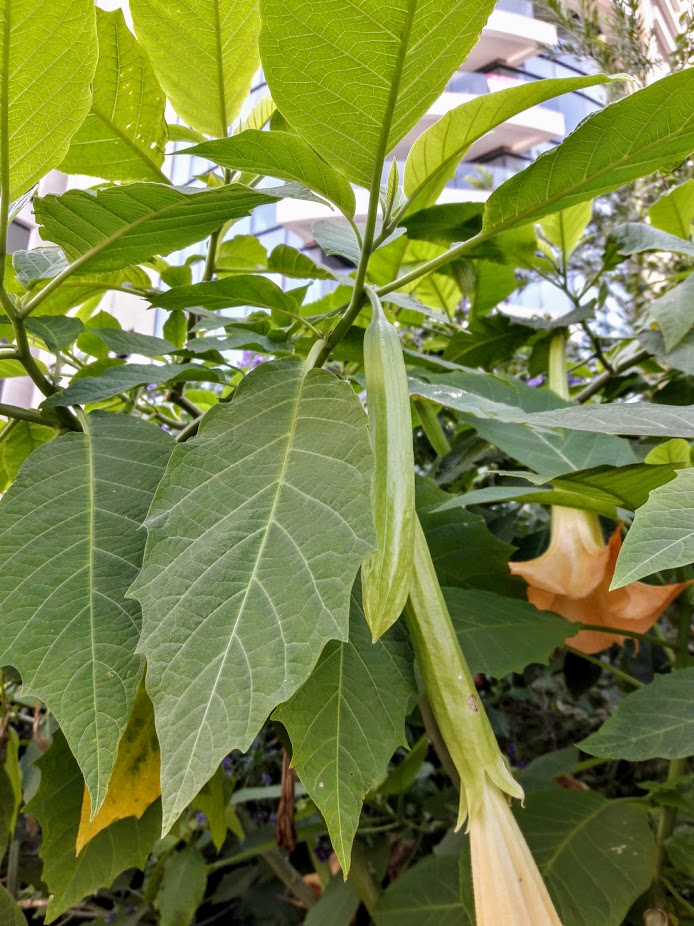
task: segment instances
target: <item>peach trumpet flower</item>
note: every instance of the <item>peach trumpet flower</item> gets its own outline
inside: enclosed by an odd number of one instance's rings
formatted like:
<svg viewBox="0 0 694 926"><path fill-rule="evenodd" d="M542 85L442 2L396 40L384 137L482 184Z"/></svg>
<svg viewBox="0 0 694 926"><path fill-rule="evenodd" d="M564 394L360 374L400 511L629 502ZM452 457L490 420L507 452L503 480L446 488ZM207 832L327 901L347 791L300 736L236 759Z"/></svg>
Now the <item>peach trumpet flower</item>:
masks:
<svg viewBox="0 0 694 926"><path fill-rule="evenodd" d="M472 875L477 926L562 926L561 922L539 871L509 806L507 796L489 779L483 793L481 804L469 822Z"/></svg>
<svg viewBox="0 0 694 926"><path fill-rule="evenodd" d="M511 572L524 578L528 584L527 600L539 609L552 611L573 622L612 627L645 634L656 622L665 609L691 582L656 586L637 581L611 592L610 587L621 546L621 533L619 525L606 545L597 516L587 511L554 506L552 512L550 545L545 553L533 560L509 563ZM614 643L622 644L625 637L616 633L583 630L568 640L571 647L588 654L600 652Z"/></svg>

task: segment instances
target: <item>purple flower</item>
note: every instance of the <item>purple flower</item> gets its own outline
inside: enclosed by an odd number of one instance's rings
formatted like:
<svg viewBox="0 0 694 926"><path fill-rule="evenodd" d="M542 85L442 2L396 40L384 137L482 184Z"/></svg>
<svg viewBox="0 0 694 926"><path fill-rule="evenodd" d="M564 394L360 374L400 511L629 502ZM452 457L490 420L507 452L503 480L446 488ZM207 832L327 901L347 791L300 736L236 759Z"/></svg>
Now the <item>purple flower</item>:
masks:
<svg viewBox="0 0 694 926"><path fill-rule="evenodd" d="M106 923L114 923L116 918L116 914L115 911L110 911L107 915L105 919Z"/></svg>
<svg viewBox="0 0 694 926"><path fill-rule="evenodd" d="M261 776L261 780L263 784L263 785L268 786L272 784L272 778L269 774L264 772Z"/></svg>
<svg viewBox="0 0 694 926"><path fill-rule="evenodd" d="M580 385L584 382L580 377L574 376L568 376L568 386L575 386Z"/></svg>
<svg viewBox="0 0 694 926"><path fill-rule="evenodd" d="M527 380L526 381L526 385L535 388L543 385L545 381L545 378L543 374L540 374Z"/></svg>
<svg viewBox="0 0 694 926"><path fill-rule="evenodd" d="M204 813L200 811L199 810L196 814L196 820L199 825L201 825L205 823L206 819L206 817Z"/></svg>

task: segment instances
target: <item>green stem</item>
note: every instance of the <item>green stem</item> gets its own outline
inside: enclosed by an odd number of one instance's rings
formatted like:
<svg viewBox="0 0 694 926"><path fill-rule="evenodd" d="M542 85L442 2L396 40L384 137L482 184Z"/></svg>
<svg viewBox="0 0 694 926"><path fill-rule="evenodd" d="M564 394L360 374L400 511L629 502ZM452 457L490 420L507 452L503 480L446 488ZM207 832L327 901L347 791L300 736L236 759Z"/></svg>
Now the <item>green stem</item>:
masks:
<svg viewBox="0 0 694 926"><path fill-rule="evenodd" d="M424 400L413 400L413 404L419 418L420 423L425 434L431 445L440 458L446 455L451 451L451 446L434 408L432 404Z"/></svg>
<svg viewBox="0 0 694 926"><path fill-rule="evenodd" d="M427 696L423 695L420 699L419 706L422 717L427 738L435 752L444 770L457 790L460 791L461 781L458 771L442 736Z"/></svg>
<svg viewBox="0 0 694 926"><path fill-rule="evenodd" d="M45 418L40 412L33 409L27 409L3 403L0 403L0 416L6 417L18 420L25 421L50 427L59 427L56 421Z"/></svg>
<svg viewBox="0 0 694 926"><path fill-rule="evenodd" d="M350 869L348 881L354 889L370 916L374 916L375 910L382 893L374 872L359 843L356 839L353 845Z"/></svg>
<svg viewBox="0 0 694 926"><path fill-rule="evenodd" d="M626 684L636 688L640 688L645 687L643 683L629 674L617 668L608 662L604 662L593 656L582 652L574 648L567 644L563 647L566 652L569 652L609 672Z"/></svg>
<svg viewBox="0 0 694 926"><path fill-rule="evenodd" d="M568 400L569 394L567 375L566 338L561 333L555 335L552 339L549 352L549 388L562 398Z"/></svg>
<svg viewBox="0 0 694 926"><path fill-rule="evenodd" d="M309 884L305 882L300 874L278 850L274 848L260 855L261 859L269 869L285 886L303 906L309 909L316 905L318 899Z"/></svg>

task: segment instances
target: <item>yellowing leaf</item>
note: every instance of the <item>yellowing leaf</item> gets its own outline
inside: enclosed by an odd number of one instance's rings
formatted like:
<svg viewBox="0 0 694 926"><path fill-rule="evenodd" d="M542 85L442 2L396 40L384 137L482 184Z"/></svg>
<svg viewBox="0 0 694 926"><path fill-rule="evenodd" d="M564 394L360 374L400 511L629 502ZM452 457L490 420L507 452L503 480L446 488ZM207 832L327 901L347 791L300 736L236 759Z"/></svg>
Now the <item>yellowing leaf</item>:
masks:
<svg viewBox="0 0 694 926"><path fill-rule="evenodd" d="M133 711L119 746L116 761L105 799L98 813L90 820L90 796L85 785L76 849L78 855L84 846L100 832L114 822L131 816L139 819L145 811L161 794L160 775L160 753L154 725L153 706L142 684L135 699Z"/></svg>

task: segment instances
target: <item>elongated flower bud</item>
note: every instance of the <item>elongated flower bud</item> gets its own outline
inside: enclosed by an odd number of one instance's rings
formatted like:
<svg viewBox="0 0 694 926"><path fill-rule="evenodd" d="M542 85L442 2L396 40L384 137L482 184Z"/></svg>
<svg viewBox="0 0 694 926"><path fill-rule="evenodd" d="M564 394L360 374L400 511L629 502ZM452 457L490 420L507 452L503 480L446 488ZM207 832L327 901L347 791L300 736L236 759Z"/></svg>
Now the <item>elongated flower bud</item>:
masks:
<svg viewBox="0 0 694 926"><path fill-rule="evenodd" d="M500 751L459 644L435 571L424 533L417 518L415 528L415 545L412 582L405 613L425 689L441 733L461 779L459 811L457 829L463 824L467 816L472 820L481 804L489 781L508 794L523 799L523 791L510 772Z"/></svg>
<svg viewBox="0 0 694 926"><path fill-rule="evenodd" d="M477 926L561 926L560 920L539 871L509 806L507 797L490 781L483 791L481 804L470 820L471 860Z"/></svg>
<svg viewBox="0 0 694 926"><path fill-rule="evenodd" d="M364 611L375 642L400 616L407 600L412 568L415 518L414 491L414 463L411 421L405 364L397 331L387 320L377 297L370 292L373 314L364 339L364 362L370 434L375 458L375 465L372 486L372 499L377 539L377 549L366 557L362 565L362 586Z"/></svg>

